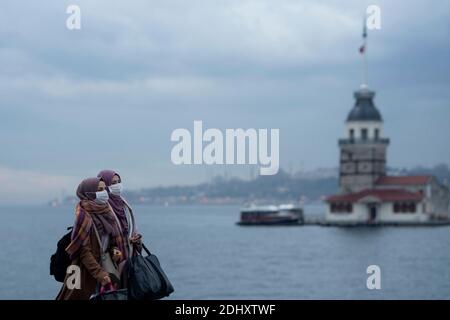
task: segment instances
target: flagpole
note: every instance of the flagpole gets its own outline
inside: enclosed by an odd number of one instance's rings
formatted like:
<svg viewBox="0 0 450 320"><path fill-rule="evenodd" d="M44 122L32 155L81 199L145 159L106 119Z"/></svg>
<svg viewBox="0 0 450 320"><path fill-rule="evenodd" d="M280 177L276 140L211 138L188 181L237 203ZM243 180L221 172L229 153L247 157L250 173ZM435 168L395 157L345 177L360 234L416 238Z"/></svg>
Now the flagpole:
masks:
<svg viewBox="0 0 450 320"><path fill-rule="evenodd" d="M363 60L364 74L363 84L367 87L368 85L368 75L367 58L367 42L365 38L364 43L364 45L365 47Z"/></svg>
<svg viewBox="0 0 450 320"><path fill-rule="evenodd" d="M362 86L364 87L368 87L368 75L367 56L367 33L366 22L364 18L363 21L363 45L364 49L363 56L363 82Z"/></svg>

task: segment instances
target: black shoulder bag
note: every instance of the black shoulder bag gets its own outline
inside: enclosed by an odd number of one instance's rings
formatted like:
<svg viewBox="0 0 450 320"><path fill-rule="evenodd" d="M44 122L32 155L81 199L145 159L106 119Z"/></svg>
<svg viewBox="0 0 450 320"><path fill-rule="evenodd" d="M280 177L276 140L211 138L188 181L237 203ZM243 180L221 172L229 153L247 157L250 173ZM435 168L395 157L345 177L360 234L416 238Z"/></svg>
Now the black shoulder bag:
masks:
<svg viewBox="0 0 450 320"><path fill-rule="evenodd" d="M173 287L165 273L161 267L158 258L150 252L143 243L142 246L148 256L144 256L138 252L128 259L126 268L128 280L128 300L154 300L163 298L169 296L174 291Z"/></svg>

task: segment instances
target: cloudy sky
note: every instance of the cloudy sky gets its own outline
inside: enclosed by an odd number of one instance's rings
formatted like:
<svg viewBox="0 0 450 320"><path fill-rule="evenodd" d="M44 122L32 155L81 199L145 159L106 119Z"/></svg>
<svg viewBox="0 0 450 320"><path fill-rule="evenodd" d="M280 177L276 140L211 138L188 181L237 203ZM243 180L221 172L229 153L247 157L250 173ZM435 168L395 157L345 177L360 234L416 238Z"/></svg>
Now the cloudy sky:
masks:
<svg viewBox="0 0 450 320"><path fill-rule="evenodd" d="M321 167L336 167L338 159L337 138L343 134L343 121L354 103L352 93L361 83L362 61L357 49L361 45L362 17L368 4L377 4L381 9L381 30L369 30L369 86L377 92L375 102L385 118L385 132L391 139L388 155L389 166L408 166L450 163L450 108L450 67L449 56L450 4L446 2L410 1L354 1L245 0L71 1L3 1L0 9L0 204L44 202L63 191L70 195L83 177L95 175L102 168L113 168L120 171L128 188L162 185L197 183L219 173L248 176L249 167L223 166L174 166L170 159L171 148L170 133L177 128L193 129L193 120L202 120L205 128L280 128L280 164L295 170L310 170ZM75 3L81 7L81 30L66 29L66 7Z"/></svg>

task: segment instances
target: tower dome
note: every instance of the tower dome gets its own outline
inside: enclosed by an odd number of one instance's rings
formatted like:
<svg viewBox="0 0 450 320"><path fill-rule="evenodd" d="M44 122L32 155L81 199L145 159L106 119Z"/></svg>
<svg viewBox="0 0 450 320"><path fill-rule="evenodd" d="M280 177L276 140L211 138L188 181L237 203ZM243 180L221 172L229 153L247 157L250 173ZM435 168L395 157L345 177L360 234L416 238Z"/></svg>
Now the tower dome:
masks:
<svg viewBox="0 0 450 320"><path fill-rule="evenodd" d="M363 86L363 87L354 93L354 95L356 102L353 108L348 115L347 122L358 121L377 121L382 122L382 118L380 113L373 103L373 99L375 92L370 90Z"/></svg>

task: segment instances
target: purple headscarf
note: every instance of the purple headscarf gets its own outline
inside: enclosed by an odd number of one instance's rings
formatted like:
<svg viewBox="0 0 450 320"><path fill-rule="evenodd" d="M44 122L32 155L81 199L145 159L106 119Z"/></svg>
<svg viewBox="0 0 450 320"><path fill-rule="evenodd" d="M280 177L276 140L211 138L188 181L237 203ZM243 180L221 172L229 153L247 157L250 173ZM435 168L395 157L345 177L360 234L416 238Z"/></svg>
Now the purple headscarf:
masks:
<svg viewBox="0 0 450 320"><path fill-rule="evenodd" d="M76 194L80 200L95 200L96 196L96 194L100 180L100 178L85 178L79 185L76 191Z"/></svg>
<svg viewBox="0 0 450 320"><path fill-rule="evenodd" d="M81 206L92 208L88 212L90 213L93 219L98 231L102 235L106 234L110 234L113 236L118 236L118 228L114 226L117 224L114 218L111 214L102 214L110 212L110 211L106 205L103 205L92 202L92 200L95 200L99 182L104 179L98 178L88 178L83 180L80 184L77 189L77 195L81 201Z"/></svg>
<svg viewBox="0 0 450 320"><path fill-rule="evenodd" d="M121 196L116 195L109 193L109 203L113 209L117 216L121 224L122 229L124 238L128 238L129 234L128 235L129 229L128 222L126 217L125 208L125 203ZM107 186L111 186L113 177L117 175L121 181L120 175L112 170L103 170L98 173L97 177L103 180Z"/></svg>
<svg viewBox="0 0 450 320"><path fill-rule="evenodd" d="M101 180L100 178L87 178L82 181L78 187L76 193L80 200L76 207L76 217L70 243L66 250L72 257L78 251L81 246L85 244L91 231L92 223L94 223L100 236L106 236L110 235L121 251L125 252L126 248L125 243L118 227L114 214L107 204L100 204L95 202L96 193L98 189L98 185Z"/></svg>

